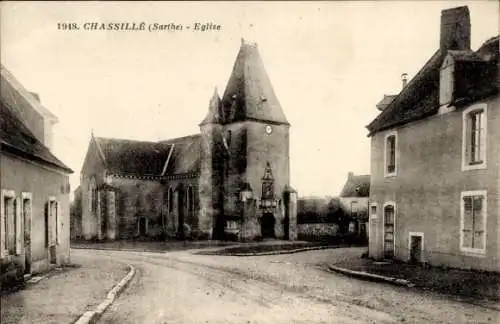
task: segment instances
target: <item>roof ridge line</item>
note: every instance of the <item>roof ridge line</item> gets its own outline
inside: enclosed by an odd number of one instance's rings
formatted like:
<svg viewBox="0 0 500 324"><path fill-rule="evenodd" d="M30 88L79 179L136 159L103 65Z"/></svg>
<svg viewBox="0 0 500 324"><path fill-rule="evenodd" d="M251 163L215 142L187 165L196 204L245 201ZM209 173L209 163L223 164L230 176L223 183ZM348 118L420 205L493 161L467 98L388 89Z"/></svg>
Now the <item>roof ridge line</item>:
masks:
<svg viewBox="0 0 500 324"><path fill-rule="evenodd" d="M401 95L403 93L413 84L418 77L422 75L424 70L425 70L432 60L441 55L441 49L437 49L434 53L425 63L419 70L409 81L407 85L397 94L396 95L394 99L376 118L365 127L368 128L370 127L377 121L387 114L388 111L390 111L393 105L398 99ZM370 131L368 135L369 136L371 136L374 132Z"/></svg>
<svg viewBox="0 0 500 324"><path fill-rule="evenodd" d="M99 137L95 137L92 132L92 134L91 135L93 140L94 140L97 146L99 154L101 157L105 166L107 167L107 162L105 157L104 152L102 149L101 144L100 144L98 139L100 139Z"/></svg>

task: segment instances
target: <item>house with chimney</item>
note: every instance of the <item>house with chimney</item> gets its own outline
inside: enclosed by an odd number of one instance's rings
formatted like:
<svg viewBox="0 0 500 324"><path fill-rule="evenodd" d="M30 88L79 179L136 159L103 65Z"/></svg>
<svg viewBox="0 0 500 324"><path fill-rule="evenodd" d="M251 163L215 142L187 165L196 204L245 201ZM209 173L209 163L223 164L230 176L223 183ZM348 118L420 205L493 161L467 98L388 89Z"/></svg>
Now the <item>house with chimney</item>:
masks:
<svg viewBox="0 0 500 324"><path fill-rule="evenodd" d="M383 111L367 126L371 140L370 222L369 256L378 259L393 259L453 267L500 271L500 109L499 86L499 36L487 40L476 50L471 49L471 31L470 14L467 7L458 7L441 11L440 45L437 50L398 94L384 97L377 107Z"/></svg>
<svg viewBox="0 0 500 324"><path fill-rule="evenodd" d="M356 175L352 172L350 172L339 196L340 206L344 213L350 220L348 227L348 233L356 233L360 239L366 242L368 235L367 227L368 223L368 211L370 187L370 175Z"/></svg>
<svg viewBox="0 0 500 324"><path fill-rule="evenodd" d="M103 240L170 237L175 238L221 239L230 237L240 240L250 240L262 238L296 239L296 193L290 186L289 141L290 125L286 118L266 72L256 44L242 41L233 69L222 97L215 91L208 105L208 112L199 124L200 133L184 137L154 142L99 137L92 134L81 172L81 225L73 224L75 229L81 229L81 233L74 234L88 240L92 239Z"/></svg>
<svg viewBox="0 0 500 324"><path fill-rule="evenodd" d="M51 153L52 139L52 127L57 121L57 117L41 104L40 99L37 95L26 90L16 78L2 64L0 78L0 187L0 245L1 285L7 285L24 277L22 276L45 271L54 266L69 263L70 259L69 237L70 233L69 218L69 175L73 171Z"/></svg>

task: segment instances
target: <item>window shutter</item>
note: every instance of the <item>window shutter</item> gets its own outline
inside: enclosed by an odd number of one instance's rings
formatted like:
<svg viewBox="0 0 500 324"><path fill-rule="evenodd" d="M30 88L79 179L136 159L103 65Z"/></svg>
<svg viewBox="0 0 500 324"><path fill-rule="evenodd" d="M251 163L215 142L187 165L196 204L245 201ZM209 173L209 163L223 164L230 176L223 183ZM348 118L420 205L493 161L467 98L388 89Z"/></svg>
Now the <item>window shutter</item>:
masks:
<svg viewBox="0 0 500 324"><path fill-rule="evenodd" d="M463 247L472 247L473 245L472 241L473 239L473 200L471 196L463 197L463 206L464 210L463 217Z"/></svg>
<svg viewBox="0 0 500 324"><path fill-rule="evenodd" d="M21 208L21 198L16 198L15 203L15 247L16 255L18 255L22 254L22 237L23 233L22 231Z"/></svg>
<svg viewBox="0 0 500 324"><path fill-rule="evenodd" d="M55 219L56 225L55 223L56 235L56 242L58 246L60 243L61 229L60 210L60 204L57 200L57 202L54 202L55 208Z"/></svg>
<svg viewBox="0 0 500 324"><path fill-rule="evenodd" d="M466 119L465 126L465 154L465 160L468 165L472 160L472 132L472 119L470 114L468 114Z"/></svg>
<svg viewBox="0 0 500 324"><path fill-rule="evenodd" d="M6 221L6 216L5 209L6 211L5 201L5 197L2 192L0 199L1 197L0 208L1 208L0 213L0 257L3 257L6 253L5 247L6 237L5 226L7 219Z"/></svg>
<svg viewBox="0 0 500 324"><path fill-rule="evenodd" d="M51 228L50 223L51 225L50 216L50 201L49 201L45 203L45 246L48 247L50 246L51 236Z"/></svg>
<svg viewBox="0 0 500 324"><path fill-rule="evenodd" d="M482 231L483 229L483 197L481 196L475 196L473 200L473 206L474 216L473 214L474 220L474 231Z"/></svg>
<svg viewBox="0 0 500 324"><path fill-rule="evenodd" d="M484 125L486 122L484 114L484 112L482 112L478 114L479 122L479 150L480 150L479 159L482 161L486 161L486 134Z"/></svg>

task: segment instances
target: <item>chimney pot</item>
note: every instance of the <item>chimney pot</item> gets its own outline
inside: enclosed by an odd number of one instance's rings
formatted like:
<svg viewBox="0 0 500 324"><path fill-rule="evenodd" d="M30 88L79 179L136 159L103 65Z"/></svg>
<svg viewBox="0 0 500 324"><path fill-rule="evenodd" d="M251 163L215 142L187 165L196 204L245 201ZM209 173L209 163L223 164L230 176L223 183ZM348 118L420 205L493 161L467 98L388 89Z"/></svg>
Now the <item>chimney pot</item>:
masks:
<svg viewBox="0 0 500 324"><path fill-rule="evenodd" d="M408 80L407 79L407 75L408 77L407 73L403 73L401 76L402 83L402 87L405 88L407 84Z"/></svg>

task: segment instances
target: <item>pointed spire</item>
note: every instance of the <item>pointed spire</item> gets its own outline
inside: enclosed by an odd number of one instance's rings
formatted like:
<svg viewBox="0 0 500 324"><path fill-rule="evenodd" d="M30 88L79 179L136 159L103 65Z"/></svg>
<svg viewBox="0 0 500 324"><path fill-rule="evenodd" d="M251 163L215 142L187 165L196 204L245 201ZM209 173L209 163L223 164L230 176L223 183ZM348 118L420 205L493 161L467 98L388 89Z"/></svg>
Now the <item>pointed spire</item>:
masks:
<svg viewBox="0 0 500 324"><path fill-rule="evenodd" d="M222 99L222 111L227 118L224 122L233 122L247 119L267 121L283 124L288 124L280 104L275 94L259 53L258 48L256 43L248 43L242 37L241 45Z"/></svg>
<svg viewBox="0 0 500 324"><path fill-rule="evenodd" d="M214 92L210 100L208 112L206 116L200 124L200 126L205 124L214 123L219 123L222 121L222 117L220 113L220 110L221 100L218 93L217 87L214 87Z"/></svg>

